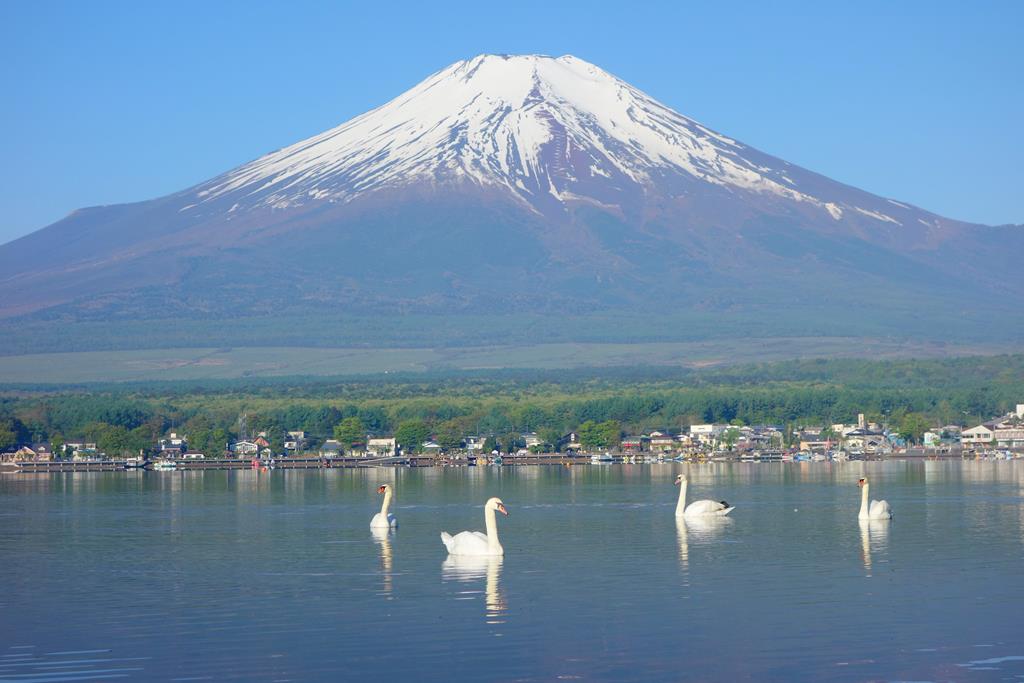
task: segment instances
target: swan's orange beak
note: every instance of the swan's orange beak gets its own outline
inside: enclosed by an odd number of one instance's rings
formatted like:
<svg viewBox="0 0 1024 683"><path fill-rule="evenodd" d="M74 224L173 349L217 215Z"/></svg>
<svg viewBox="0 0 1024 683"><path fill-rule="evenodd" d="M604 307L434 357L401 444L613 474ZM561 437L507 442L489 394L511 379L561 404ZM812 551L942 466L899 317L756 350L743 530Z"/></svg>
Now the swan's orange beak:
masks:
<svg viewBox="0 0 1024 683"><path fill-rule="evenodd" d="M858 487L863 487L865 483L865 479L861 478L862 479L859 479L857 483Z"/></svg>
<svg viewBox="0 0 1024 683"><path fill-rule="evenodd" d="M506 516L509 514L507 510L503 504L498 504L496 508L498 512L499 512Z"/></svg>
<svg viewBox="0 0 1024 683"><path fill-rule="evenodd" d="M681 483L680 479L677 478L674 482L674 485L680 485Z"/></svg>
<svg viewBox="0 0 1024 683"><path fill-rule="evenodd" d="M377 492L380 494L384 494L386 490L386 486L382 485L380 487L379 485Z"/></svg>

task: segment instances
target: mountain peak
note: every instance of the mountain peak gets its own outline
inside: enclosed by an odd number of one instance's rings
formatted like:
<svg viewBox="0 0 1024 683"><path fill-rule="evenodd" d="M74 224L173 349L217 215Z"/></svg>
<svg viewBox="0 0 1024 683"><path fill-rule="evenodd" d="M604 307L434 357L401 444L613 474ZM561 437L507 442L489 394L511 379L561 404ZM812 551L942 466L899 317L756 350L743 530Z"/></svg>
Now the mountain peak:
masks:
<svg viewBox="0 0 1024 683"><path fill-rule="evenodd" d="M1013 294L1021 289L1021 272L1015 259L1024 234L963 224L832 181L718 134L598 67L575 57L479 55L443 68L392 100L329 131L271 153L191 189L146 202L84 210L0 249L0 318L45 310L55 317L135 319L152 315L213 318L258 316L285 311L356 314L526 311L551 313L691 310L701 326L712 311L756 325L792 309L800 330L808 314L830 327L837 312L868 311L872 320L886 304L890 322L917 316L921 301L944 331L950 311L977 310L976 301L1006 298L1007 320L1020 320ZM267 277L274 265L288 268L288 277Z"/></svg>
<svg viewBox="0 0 1024 683"><path fill-rule="evenodd" d="M824 207L828 203L797 190L782 161L776 167L744 155L745 147L678 113L589 62L570 55L483 55L449 65L388 103L324 133L262 157L196 188L195 210L217 199L222 209L283 208L319 201L345 202L374 191L408 186L465 183L500 190L538 210L579 200L617 207L650 193L656 182L677 196L692 182L786 197Z"/></svg>

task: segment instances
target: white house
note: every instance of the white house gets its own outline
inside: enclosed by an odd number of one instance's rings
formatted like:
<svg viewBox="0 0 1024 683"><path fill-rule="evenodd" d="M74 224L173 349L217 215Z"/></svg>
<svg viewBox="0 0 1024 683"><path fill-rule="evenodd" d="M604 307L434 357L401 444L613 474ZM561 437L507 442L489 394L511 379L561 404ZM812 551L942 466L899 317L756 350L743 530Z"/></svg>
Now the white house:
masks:
<svg viewBox="0 0 1024 683"><path fill-rule="evenodd" d="M175 432L170 432L167 438L159 440L159 447L160 451L175 450L175 449L184 451L187 445L187 438L183 435L179 435Z"/></svg>
<svg viewBox="0 0 1024 683"><path fill-rule="evenodd" d="M577 451L582 450L582 446L579 441L578 436L575 432L572 432L567 435L563 436L561 440L563 445L563 450L568 451Z"/></svg>
<svg viewBox="0 0 1024 683"><path fill-rule="evenodd" d="M994 434L993 423L985 423L972 428L961 431L961 442L965 447L969 446L986 445L992 441Z"/></svg>
<svg viewBox="0 0 1024 683"><path fill-rule="evenodd" d="M482 452L484 442L487 440L483 437L475 436L465 436L464 441L466 450L471 453Z"/></svg>
<svg viewBox="0 0 1024 683"><path fill-rule="evenodd" d="M721 434L725 431L728 425L704 424L690 425L690 432L691 438L695 439L705 445L713 445Z"/></svg>
<svg viewBox="0 0 1024 683"><path fill-rule="evenodd" d="M96 443L81 441L68 441L62 445L62 454L67 455L69 452L74 458L81 454L92 455L98 450Z"/></svg>
<svg viewBox="0 0 1024 683"><path fill-rule="evenodd" d="M888 440L885 434L880 431L876 431L865 427L860 427L846 433L843 438L846 448L853 450L859 450L865 453L874 453L887 452L889 448Z"/></svg>
<svg viewBox="0 0 1024 683"><path fill-rule="evenodd" d="M304 449L306 445L306 435L305 431L288 431L283 446L286 451L299 451Z"/></svg>
<svg viewBox="0 0 1024 683"><path fill-rule="evenodd" d="M259 449L259 445L253 441L243 440L235 443L231 446L231 450L238 456L254 455L258 453Z"/></svg>
<svg viewBox="0 0 1024 683"><path fill-rule="evenodd" d="M379 456L395 455L397 447L396 440L393 436L387 438L368 438L367 441L366 451L368 455Z"/></svg>
<svg viewBox="0 0 1024 683"><path fill-rule="evenodd" d="M1002 420L995 424L993 431L993 437L1000 447L1014 448L1024 446L1024 421L1012 414L1006 419Z"/></svg>

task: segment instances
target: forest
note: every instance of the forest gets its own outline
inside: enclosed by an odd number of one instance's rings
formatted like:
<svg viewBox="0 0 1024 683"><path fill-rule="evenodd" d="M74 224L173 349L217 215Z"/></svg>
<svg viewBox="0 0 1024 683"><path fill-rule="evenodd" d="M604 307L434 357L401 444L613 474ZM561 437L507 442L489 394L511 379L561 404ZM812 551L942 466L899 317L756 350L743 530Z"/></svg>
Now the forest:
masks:
<svg viewBox="0 0 1024 683"><path fill-rule="evenodd" d="M191 447L213 451L231 440L266 431L273 445L279 445L286 431L306 431L314 444L342 433L347 439L360 430L372 435L427 434L448 442L466 435L496 436L507 441L522 433L563 434L583 426L616 424L624 435L655 429L674 432L696 423L768 424L788 428L854 421L858 413L894 426L909 421L920 425L973 424L1006 412L1024 400L1024 354L935 360L807 360L696 370L673 368L585 371L499 371L326 380L290 379L51 388L9 388L0 393L0 450L28 442L90 440L109 454L151 448L168 430L188 434Z"/></svg>

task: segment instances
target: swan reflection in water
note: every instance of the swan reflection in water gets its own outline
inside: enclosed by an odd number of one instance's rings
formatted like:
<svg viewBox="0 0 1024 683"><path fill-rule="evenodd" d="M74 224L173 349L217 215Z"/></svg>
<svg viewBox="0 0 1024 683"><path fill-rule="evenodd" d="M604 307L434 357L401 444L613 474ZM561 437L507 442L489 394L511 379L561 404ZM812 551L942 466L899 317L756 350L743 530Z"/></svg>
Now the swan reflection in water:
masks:
<svg viewBox="0 0 1024 683"><path fill-rule="evenodd" d="M889 527L891 523L889 519L858 519L862 550L862 559L867 575L871 576L872 558L872 552L883 552L887 547L888 543Z"/></svg>
<svg viewBox="0 0 1024 683"><path fill-rule="evenodd" d="M391 539L394 531L386 527L378 528L371 527L371 533L374 540L379 546L380 550L383 582L382 592L390 598L392 593L392 586L393 558L392 554Z"/></svg>
<svg viewBox="0 0 1024 683"><path fill-rule="evenodd" d="M689 542L704 543L712 542L728 527L733 523L733 519L722 516L709 516L687 517L680 515L675 517L677 532L677 538L679 546L679 556L681 569L685 572L689 570Z"/></svg>
<svg viewBox="0 0 1024 683"><path fill-rule="evenodd" d="M500 578L503 561L503 556L469 556L449 555L442 565L442 576L444 580L471 583L485 579L485 615L487 624L498 624L505 623L504 616L507 610L507 604L501 592L500 585Z"/></svg>

